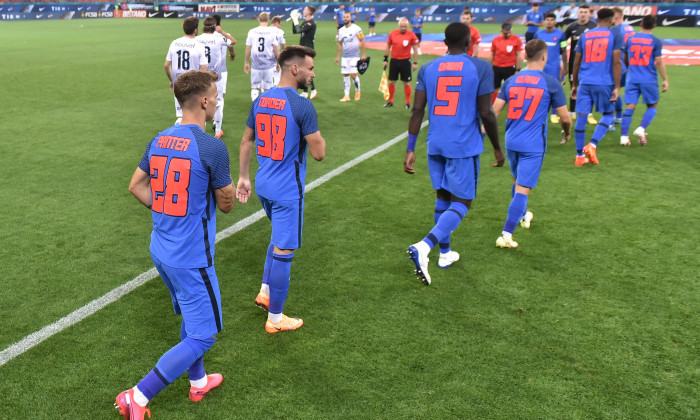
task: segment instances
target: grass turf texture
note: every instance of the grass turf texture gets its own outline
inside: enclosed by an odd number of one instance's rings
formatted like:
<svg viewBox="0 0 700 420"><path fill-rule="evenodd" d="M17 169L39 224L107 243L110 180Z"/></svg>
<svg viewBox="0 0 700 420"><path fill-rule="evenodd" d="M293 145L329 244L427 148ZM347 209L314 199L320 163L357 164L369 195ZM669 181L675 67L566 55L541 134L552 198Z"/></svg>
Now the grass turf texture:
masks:
<svg viewBox="0 0 700 420"><path fill-rule="evenodd" d="M156 419L212 418L697 418L699 397L698 340L698 261L692 226L698 218L698 129L694 123L696 67L669 67L671 90L663 95L658 116L649 130L649 147L618 147L619 131L608 135L598 149L601 166L573 168L573 142L559 147L559 128L550 125L550 145L539 184L529 202L535 217L531 231L516 230L519 250L495 248L511 197L509 169L489 167L493 158L487 141L476 202L452 240L463 258L449 270L438 270L434 250L430 267L434 285L425 288L415 278L404 250L431 228L434 197L427 174L424 141L419 141L415 177L402 173L403 145L395 146L314 190L307 198L303 247L296 254L286 312L306 320L300 331L271 336L263 332L265 313L253 305L271 229L264 220L217 244L216 264L223 297L224 330L206 357L207 371L224 373L224 384L199 404L188 402L186 376L177 380L149 404ZM174 122L173 103L162 67L169 42L182 34L180 20L13 21L0 26L0 53L7 64L0 71L5 101L1 122L3 228L0 232L0 345L3 349L149 269L150 214L131 197L126 187L150 137ZM134 385L179 338L179 319L173 315L166 287L157 279L1 367L2 418L119 418L110 408L117 393ZM309 182L406 130L409 112L399 107L385 109L378 89L382 52L370 51L374 63L362 78L363 96L359 103L338 103L343 91L338 67L334 67L334 26L321 21L317 35L317 108L321 130L328 143L327 160L309 163ZM228 21L224 26L238 41L236 62L230 64L224 126L235 181L238 168L238 146L249 108L249 77L241 72L246 33L254 22ZM218 218L219 231L259 209L256 199ZM698 30L658 28L658 37L695 38ZM478 25L483 33L497 33L497 25ZM299 40L285 23L289 44ZM379 32L390 32L394 24L379 24ZM639 123L644 107L639 106L632 127ZM444 26L432 24L425 31L440 32Z"/></svg>

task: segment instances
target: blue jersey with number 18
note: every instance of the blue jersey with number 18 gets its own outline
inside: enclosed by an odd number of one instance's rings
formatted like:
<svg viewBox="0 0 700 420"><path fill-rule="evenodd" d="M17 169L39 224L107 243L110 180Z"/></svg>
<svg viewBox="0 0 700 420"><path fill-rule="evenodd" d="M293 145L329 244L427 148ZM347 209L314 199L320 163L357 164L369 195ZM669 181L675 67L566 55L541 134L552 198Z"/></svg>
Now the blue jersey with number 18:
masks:
<svg viewBox="0 0 700 420"><path fill-rule="evenodd" d="M477 100L479 96L491 94L494 90L493 71L488 62L465 54L458 55L446 55L424 64L419 71L415 89L426 92L428 117L430 124L427 137L428 154L452 158L464 158L479 155L484 151L483 140L480 131L480 120Z"/></svg>
<svg viewBox="0 0 700 420"><path fill-rule="evenodd" d="M232 183L230 174L228 150L224 142L207 134L198 125L175 125L160 133L150 141L138 168L150 175L153 227L150 250L164 264L177 268L202 268L211 266L213 262L216 230L216 203L214 190L224 187Z"/></svg>
<svg viewBox="0 0 700 420"><path fill-rule="evenodd" d="M255 180L256 194L270 200L291 200L303 198L304 194L307 158L306 157L307 145L305 136L319 131L316 112L310 100L303 98L292 88L274 87L261 95L253 102L247 124L255 133L257 159L259 166Z"/></svg>
<svg viewBox="0 0 700 420"><path fill-rule="evenodd" d="M506 80L504 86L500 91L498 97L508 102L508 110L506 124L506 149L510 151L544 153L547 148L547 129L550 106L556 109L566 105L567 100L562 87L558 80L540 70L524 70Z"/></svg>
<svg viewBox="0 0 700 420"><path fill-rule="evenodd" d="M618 31L613 32L609 28L601 27L597 27L586 32L581 36L576 46L575 51L582 54L580 68L578 78L580 84L606 86L615 85L613 74L613 51L622 49L622 36Z"/></svg>

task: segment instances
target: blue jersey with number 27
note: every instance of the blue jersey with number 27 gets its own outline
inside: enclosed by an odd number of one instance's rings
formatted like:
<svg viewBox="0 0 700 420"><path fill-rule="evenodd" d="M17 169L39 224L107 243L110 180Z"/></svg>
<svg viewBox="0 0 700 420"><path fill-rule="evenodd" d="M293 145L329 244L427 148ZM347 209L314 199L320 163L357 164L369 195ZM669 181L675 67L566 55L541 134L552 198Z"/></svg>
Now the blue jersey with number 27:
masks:
<svg viewBox="0 0 700 420"><path fill-rule="evenodd" d="M291 200L303 198L304 194L307 159L306 158L307 145L305 136L319 131L316 112L310 100L301 97L294 88L273 87L258 97L252 104L247 124L255 133L257 159L259 166L255 180L256 194L270 200Z"/></svg>
<svg viewBox="0 0 700 420"><path fill-rule="evenodd" d="M430 124L427 137L428 155L439 155L450 158L464 158L479 155L484 151L483 142L480 132L480 121L477 100L479 96L491 94L494 90L493 72L488 62L465 54L458 55L446 55L428 62L420 68L415 89L426 92L428 117Z"/></svg>
<svg viewBox="0 0 700 420"><path fill-rule="evenodd" d="M175 125L160 133L150 141L138 167L150 175L153 227L150 250L164 264L177 268L202 268L211 266L213 262L216 227L216 203L214 190L224 187L232 183L230 174L228 150L224 142L209 135L196 125Z"/></svg>

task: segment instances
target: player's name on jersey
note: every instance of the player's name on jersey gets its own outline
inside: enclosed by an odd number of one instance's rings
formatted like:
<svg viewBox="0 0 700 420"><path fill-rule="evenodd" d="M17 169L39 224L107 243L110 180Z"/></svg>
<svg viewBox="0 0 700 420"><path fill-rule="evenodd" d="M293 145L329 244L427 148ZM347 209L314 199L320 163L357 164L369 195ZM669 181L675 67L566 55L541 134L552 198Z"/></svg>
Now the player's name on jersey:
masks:
<svg viewBox="0 0 700 420"><path fill-rule="evenodd" d="M438 71L461 71L463 68L463 62L441 62L439 66Z"/></svg>
<svg viewBox="0 0 700 420"><path fill-rule="evenodd" d="M535 85L539 83L540 79L541 78L537 76L525 75L519 75L516 79L516 83L529 84L531 84Z"/></svg>
<svg viewBox="0 0 700 420"><path fill-rule="evenodd" d="M286 104L286 100L277 98L265 97L261 97L258 105L261 107L266 108L281 110L283 110Z"/></svg>
<svg viewBox="0 0 700 420"><path fill-rule="evenodd" d="M197 44L198 41L197 41L193 39L190 41L184 41L180 39L175 41L173 45L177 47L188 48L195 48Z"/></svg>
<svg viewBox="0 0 700 420"><path fill-rule="evenodd" d="M188 148L191 141L190 139L170 136L160 136L156 145L157 148L177 150L178 151L187 151Z"/></svg>

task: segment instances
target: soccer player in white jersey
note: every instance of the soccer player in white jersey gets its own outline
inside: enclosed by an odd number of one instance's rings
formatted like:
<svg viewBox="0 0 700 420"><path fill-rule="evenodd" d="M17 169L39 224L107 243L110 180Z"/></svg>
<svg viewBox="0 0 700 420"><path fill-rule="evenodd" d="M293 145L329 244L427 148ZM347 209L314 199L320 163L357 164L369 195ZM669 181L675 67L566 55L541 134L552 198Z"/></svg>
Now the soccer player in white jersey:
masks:
<svg viewBox="0 0 700 420"><path fill-rule="evenodd" d="M335 65L341 64L341 73L343 74L344 92L344 97L339 101L344 102L350 102L350 83L352 78L355 88L355 99L357 102L360 98L360 80L358 76L357 63L359 59L366 60L366 47L363 33L361 28L352 22L352 16L350 12L344 12L343 17L344 25L338 31L337 40L338 44ZM342 52L342 63L340 59Z"/></svg>
<svg viewBox="0 0 700 420"><path fill-rule="evenodd" d="M286 47L286 43L285 34L283 29L281 29L282 22L282 18L280 16L276 16L271 19L270 23L272 30L276 29L276 38L279 45L279 50L282 51ZM277 85L279 82L281 74L281 70L278 65L273 72L273 85Z"/></svg>
<svg viewBox="0 0 700 420"><path fill-rule="evenodd" d="M276 37L276 32L272 27L268 26L270 18L268 13L264 12L258 16L259 26L250 30L247 37L244 70L246 74L251 73L251 97L253 101L263 92L269 89L273 86L273 73L277 66L277 58L279 55L279 44Z"/></svg>
<svg viewBox="0 0 700 420"><path fill-rule="evenodd" d="M221 107L221 111L223 116L223 109L227 85L228 73L226 64L226 60L222 60L222 70L220 76L221 78L220 87L217 83L217 87L221 93L222 98ZM236 42L234 40L232 45L225 47L222 46L222 50L221 52L222 56L225 56L228 49L228 51L230 61L234 61L235 57L235 53L234 46ZM211 15L216 21L216 32L226 37L227 33L221 28L221 16L217 14Z"/></svg>
<svg viewBox="0 0 700 420"><path fill-rule="evenodd" d="M220 139L223 134L222 125L224 97L223 96L223 87L224 81L221 76L222 73L225 68L226 57L225 52L227 48L235 43L235 39L229 34L222 31L222 33L215 33L217 26L215 17L207 17L203 23L203 33L195 38L204 46L206 55L208 62L208 70L215 72L218 77L216 82L218 94L217 99L217 107L214 119L215 136Z"/></svg>
<svg viewBox="0 0 700 420"><path fill-rule="evenodd" d="M170 90L173 91L173 87L177 77L189 70L196 70L207 71L207 60L204 47L201 43L197 42L195 38L198 32L199 19L195 17L189 17L184 20L183 24L184 36L173 41L170 46L166 58L164 66L166 74L170 82ZM182 118L182 109L176 98L174 98L177 119L175 124L179 124Z"/></svg>

